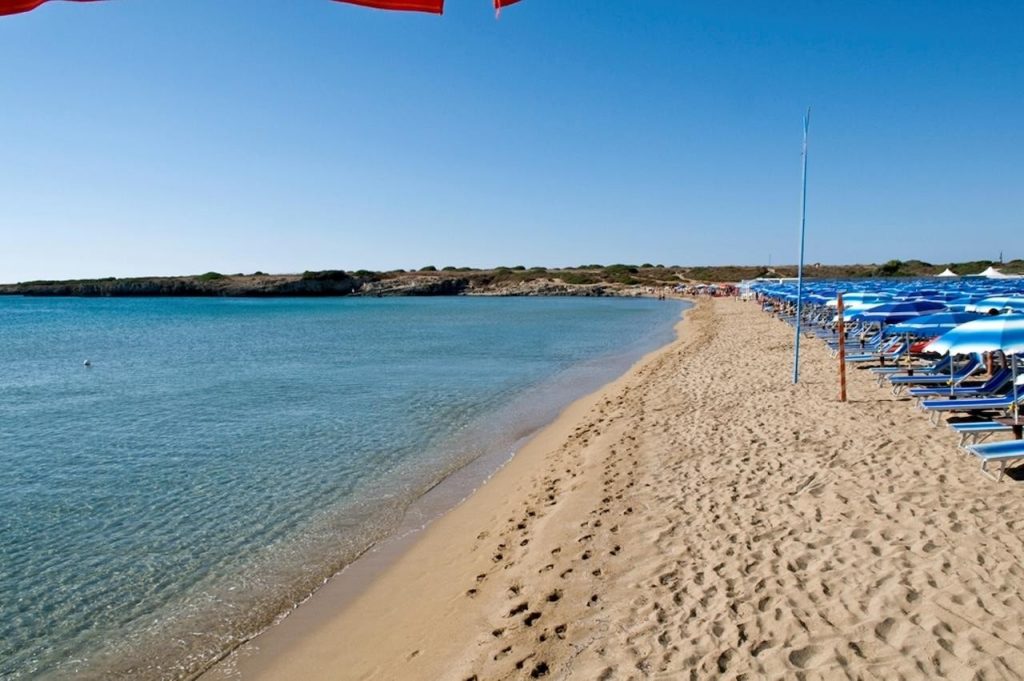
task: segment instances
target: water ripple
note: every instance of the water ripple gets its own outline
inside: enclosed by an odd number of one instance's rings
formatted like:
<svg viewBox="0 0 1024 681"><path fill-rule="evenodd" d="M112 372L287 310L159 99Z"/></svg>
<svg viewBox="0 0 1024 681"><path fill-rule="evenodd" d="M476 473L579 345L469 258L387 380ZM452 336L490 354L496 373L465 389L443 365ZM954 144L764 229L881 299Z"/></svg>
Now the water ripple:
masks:
<svg viewBox="0 0 1024 681"><path fill-rule="evenodd" d="M524 424L539 423L592 381L606 379L644 348L666 339L679 306L652 301L555 299L283 300L255 301L174 299L93 300L0 298L0 509L0 678L181 678L262 628L394 526L410 501L448 472L491 448L511 447ZM538 386L563 386L539 400Z"/></svg>

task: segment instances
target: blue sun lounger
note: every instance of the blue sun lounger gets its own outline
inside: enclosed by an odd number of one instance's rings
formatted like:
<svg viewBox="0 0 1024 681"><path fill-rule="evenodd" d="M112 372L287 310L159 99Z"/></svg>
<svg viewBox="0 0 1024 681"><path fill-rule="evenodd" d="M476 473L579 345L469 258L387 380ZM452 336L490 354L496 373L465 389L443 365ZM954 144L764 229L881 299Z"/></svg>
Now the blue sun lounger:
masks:
<svg viewBox="0 0 1024 681"><path fill-rule="evenodd" d="M865 338L862 344L858 337L850 337L856 333L856 329L847 329L847 337L845 341L845 345L848 351L859 353L869 351L877 348L882 345L884 338L883 332L879 331L874 332L870 337ZM834 339L826 340L827 345L834 351L838 351L838 333Z"/></svg>
<svg viewBox="0 0 1024 681"><path fill-rule="evenodd" d="M948 411L962 411L966 412L977 411L1000 410L1008 409L1013 403L1013 394L1007 394L998 396L983 398L945 399L925 400L919 405L922 409L930 414L930 421L937 426L940 413ZM1018 398L1018 403L1024 403L1024 392Z"/></svg>
<svg viewBox="0 0 1024 681"><path fill-rule="evenodd" d="M848 339L845 344L846 352L851 356L865 354L871 354L884 349L885 346L883 334L879 331L876 335L861 344L859 339L851 340ZM839 348L838 340L827 342L833 357L838 356Z"/></svg>
<svg viewBox="0 0 1024 681"><path fill-rule="evenodd" d="M937 398L947 396L951 394L956 397L983 397L992 396L998 393L1009 384L1012 379L1012 371L1008 369L1001 369L994 374L986 381L980 385L968 386L957 386L952 389L936 386L913 387L908 390L909 395L921 399L933 397Z"/></svg>
<svg viewBox="0 0 1024 681"><path fill-rule="evenodd" d="M868 353L852 355L847 355L844 360L848 363L860 363L882 361L896 361L906 354L906 344L895 344L887 347L885 351L874 353Z"/></svg>
<svg viewBox="0 0 1024 681"><path fill-rule="evenodd" d="M1012 467L1013 462L1024 460L1024 441L1018 440L996 442L971 445L967 447L967 451L981 460L981 470L984 475L998 481L1002 479L1007 470ZM989 464L999 464L998 472L994 472L988 468Z"/></svg>
<svg viewBox="0 0 1024 681"><path fill-rule="evenodd" d="M978 444L985 439L998 432L1008 432L1012 430L1011 426L1002 424L991 420L976 421L948 424L952 430L960 435L959 448L963 449L969 444Z"/></svg>
<svg viewBox="0 0 1024 681"><path fill-rule="evenodd" d="M950 380L955 387L985 366L980 360L974 356L970 361L951 375L942 375L938 374L926 376L893 375L886 377L892 386L892 395L897 395L905 388L920 386L926 386L949 385Z"/></svg>
<svg viewBox="0 0 1024 681"><path fill-rule="evenodd" d="M951 357L947 355L930 365L919 367L914 367L914 376L932 376L945 373L948 376ZM893 366L874 367L869 369L870 373L875 374L878 385L881 386L888 376L900 375L902 376L906 375L907 366L901 366L895 365Z"/></svg>

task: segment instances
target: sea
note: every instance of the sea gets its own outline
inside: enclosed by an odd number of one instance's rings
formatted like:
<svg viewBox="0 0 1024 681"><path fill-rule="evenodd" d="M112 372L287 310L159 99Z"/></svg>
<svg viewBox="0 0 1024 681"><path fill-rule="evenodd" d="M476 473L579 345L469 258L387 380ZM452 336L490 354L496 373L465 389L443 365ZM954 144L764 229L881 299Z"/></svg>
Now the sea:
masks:
<svg viewBox="0 0 1024 681"><path fill-rule="evenodd" d="M684 302L617 298L340 298L306 299L154 298L0 298L0 679L189 679L288 612L324 582L398 527L411 503L472 461L506 461L528 435L553 419L563 407L624 372L640 356L672 339Z"/></svg>

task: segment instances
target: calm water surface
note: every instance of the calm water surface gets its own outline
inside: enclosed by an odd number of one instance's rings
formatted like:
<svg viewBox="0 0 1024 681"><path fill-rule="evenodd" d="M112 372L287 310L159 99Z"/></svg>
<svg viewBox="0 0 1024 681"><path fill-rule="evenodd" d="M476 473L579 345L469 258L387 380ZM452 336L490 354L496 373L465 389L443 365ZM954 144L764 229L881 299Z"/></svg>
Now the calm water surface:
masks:
<svg viewBox="0 0 1024 681"><path fill-rule="evenodd" d="M454 469L486 453L509 450L520 436L549 420L565 404L620 373L640 354L671 339L680 303L616 299L42 299L0 298L0 667L0 678L185 678L266 625L395 526L408 504Z"/></svg>

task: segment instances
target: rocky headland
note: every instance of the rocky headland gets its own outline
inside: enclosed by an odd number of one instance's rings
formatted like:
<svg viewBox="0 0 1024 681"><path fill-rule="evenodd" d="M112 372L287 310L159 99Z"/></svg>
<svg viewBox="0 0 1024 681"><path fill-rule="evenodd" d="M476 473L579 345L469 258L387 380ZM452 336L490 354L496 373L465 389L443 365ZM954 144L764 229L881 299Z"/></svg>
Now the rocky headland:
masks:
<svg viewBox="0 0 1024 681"><path fill-rule="evenodd" d="M759 277L793 277L797 272L795 266L730 266L688 267L645 264L583 265L578 267L552 268L516 266L482 269L428 266L415 271L398 270L383 272L360 270L352 272L337 270L309 271L299 274L223 274L216 272L188 276L119 278L55 281L34 281L0 285L0 295L108 297L173 296L210 297L435 296L468 295L497 296L628 296L649 293L655 288L696 285L702 283L726 283ZM834 265L808 264L804 274L818 278L907 277L933 276L948 267L960 274L978 273L993 264L1007 274L1024 274L1024 260L1014 260L1004 263L985 261L934 264L916 260L893 260L882 264Z"/></svg>
<svg viewBox="0 0 1024 681"><path fill-rule="evenodd" d="M37 281L0 285L0 295L106 297L219 297L434 296L474 295L487 296L607 296L638 295L651 287L672 286L686 282L684 278L670 268L652 269L643 273L641 269L622 265L621 269L609 268L581 271L514 270L510 269L450 271L376 272L362 271L350 273L338 270L272 275L263 273L226 275L213 272L195 276L93 279L89 280Z"/></svg>

